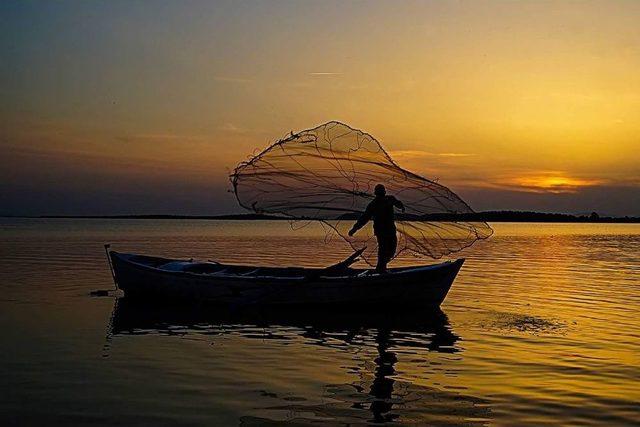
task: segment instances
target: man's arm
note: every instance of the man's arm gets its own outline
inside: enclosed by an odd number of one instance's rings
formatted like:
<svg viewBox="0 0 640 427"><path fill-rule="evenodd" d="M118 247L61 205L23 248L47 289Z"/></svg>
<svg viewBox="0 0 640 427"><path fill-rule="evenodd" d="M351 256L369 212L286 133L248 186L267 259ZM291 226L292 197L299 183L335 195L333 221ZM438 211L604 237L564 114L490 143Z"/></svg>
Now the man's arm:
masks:
<svg viewBox="0 0 640 427"><path fill-rule="evenodd" d="M396 198L394 196L393 199L393 205L398 208L404 212L405 210L405 208L402 202Z"/></svg>
<svg viewBox="0 0 640 427"><path fill-rule="evenodd" d="M369 204L365 210L365 211L356 222L353 226L348 233L350 237L351 236L365 225L372 217L373 210L372 207L372 203L369 203Z"/></svg>

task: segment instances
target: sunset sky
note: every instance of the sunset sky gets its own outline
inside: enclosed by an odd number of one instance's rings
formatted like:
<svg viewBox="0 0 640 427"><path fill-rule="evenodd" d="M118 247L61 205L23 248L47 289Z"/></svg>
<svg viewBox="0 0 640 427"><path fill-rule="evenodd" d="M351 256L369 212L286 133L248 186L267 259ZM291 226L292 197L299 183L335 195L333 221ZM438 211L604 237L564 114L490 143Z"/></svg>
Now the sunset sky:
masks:
<svg viewBox="0 0 640 427"><path fill-rule="evenodd" d="M228 173L242 159L288 133L336 119L373 134L402 166L451 187L477 210L524 210L640 216L640 1L564 2L449 1L394 2L264 1L257 2L125 1L28 2L4 0L0 6L0 214L216 214L240 211L228 189Z"/></svg>

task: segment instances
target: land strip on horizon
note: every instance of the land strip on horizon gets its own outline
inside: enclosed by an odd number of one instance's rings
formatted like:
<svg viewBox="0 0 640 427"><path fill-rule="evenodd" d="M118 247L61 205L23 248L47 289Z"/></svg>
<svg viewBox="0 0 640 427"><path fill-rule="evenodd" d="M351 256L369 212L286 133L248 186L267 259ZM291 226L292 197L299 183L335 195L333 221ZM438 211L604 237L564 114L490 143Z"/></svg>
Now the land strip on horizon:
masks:
<svg viewBox="0 0 640 427"><path fill-rule="evenodd" d="M620 217L600 216L595 213L588 215L578 215L559 213L531 212L526 211L487 211L475 213L455 215L441 214L418 217L398 214L396 220L433 221L449 221L453 220L497 222L555 222L578 223L640 223L640 217ZM199 215L140 214L112 215L48 215L32 216L10 215L0 215L0 217L11 218L73 219L179 219L202 220L291 220L292 218L282 216L249 213L245 214ZM358 213L341 215L333 220L354 220L360 217Z"/></svg>

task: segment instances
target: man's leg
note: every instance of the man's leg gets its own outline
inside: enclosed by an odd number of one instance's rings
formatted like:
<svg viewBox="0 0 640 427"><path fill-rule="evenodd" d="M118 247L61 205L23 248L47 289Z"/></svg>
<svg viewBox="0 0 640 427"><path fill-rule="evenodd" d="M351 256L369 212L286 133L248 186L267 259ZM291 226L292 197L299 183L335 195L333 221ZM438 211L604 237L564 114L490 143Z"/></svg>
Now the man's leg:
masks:
<svg viewBox="0 0 640 427"><path fill-rule="evenodd" d="M386 270L386 266L387 262L385 259L386 249L385 244L386 246L386 239L382 236L377 236L378 250L376 270L378 273L382 273Z"/></svg>
<svg viewBox="0 0 640 427"><path fill-rule="evenodd" d="M394 257L397 244L397 239L395 235L390 236L377 236L378 244L378 258L377 262L376 271L380 273L383 273L387 271L387 265L389 261Z"/></svg>
<svg viewBox="0 0 640 427"><path fill-rule="evenodd" d="M389 253L387 261L387 264L394 257L396 253L398 240L397 239L397 235L394 233L390 238Z"/></svg>

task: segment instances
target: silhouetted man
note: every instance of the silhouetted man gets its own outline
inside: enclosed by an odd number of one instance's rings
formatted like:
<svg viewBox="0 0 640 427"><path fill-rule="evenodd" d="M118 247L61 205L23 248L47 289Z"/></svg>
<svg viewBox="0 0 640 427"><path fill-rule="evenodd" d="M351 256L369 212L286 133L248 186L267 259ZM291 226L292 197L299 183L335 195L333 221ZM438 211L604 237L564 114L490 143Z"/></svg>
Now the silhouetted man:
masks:
<svg viewBox="0 0 640 427"><path fill-rule="evenodd" d="M405 209L403 204L393 196L386 195L386 188L381 184L377 184L374 190L375 198L368 205L365 211L353 226L348 234L351 236L373 218L373 223L374 233L377 239L378 245L378 255L376 271L382 273L387 272L387 264L395 254L397 242L396 230L394 216L394 206L400 209L404 212Z"/></svg>

